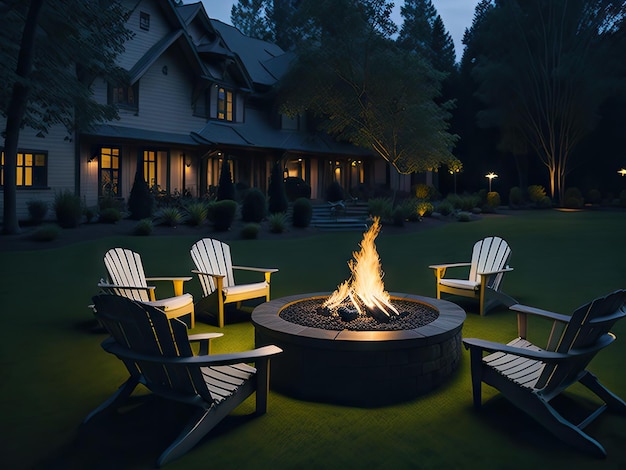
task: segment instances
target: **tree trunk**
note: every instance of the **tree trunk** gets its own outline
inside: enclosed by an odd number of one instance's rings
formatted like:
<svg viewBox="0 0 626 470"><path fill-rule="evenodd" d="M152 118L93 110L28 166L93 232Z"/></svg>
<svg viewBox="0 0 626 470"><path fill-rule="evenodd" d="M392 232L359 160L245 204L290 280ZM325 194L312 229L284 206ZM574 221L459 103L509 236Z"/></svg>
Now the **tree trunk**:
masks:
<svg viewBox="0 0 626 470"><path fill-rule="evenodd" d="M35 34L40 13L45 0L32 0L26 19L17 64L16 73L20 78L14 85L7 111L4 152L5 152L4 179L3 234L16 234L20 232L17 216L16 179L17 151L22 120L25 112L29 89L26 78L31 74L34 51Z"/></svg>

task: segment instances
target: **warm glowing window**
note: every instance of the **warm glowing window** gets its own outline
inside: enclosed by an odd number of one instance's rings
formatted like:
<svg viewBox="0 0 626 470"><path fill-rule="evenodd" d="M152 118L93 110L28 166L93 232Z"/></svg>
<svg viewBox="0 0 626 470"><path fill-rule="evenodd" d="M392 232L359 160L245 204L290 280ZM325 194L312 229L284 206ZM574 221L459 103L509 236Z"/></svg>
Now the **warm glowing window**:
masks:
<svg viewBox="0 0 626 470"><path fill-rule="evenodd" d="M157 151L144 151L143 155L144 173L144 177L149 187L154 189L158 189L157 170Z"/></svg>
<svg viewBox="0 0 626 470"><path fill-rule="evenodd" d="M23 187L47 187L47 154L43 152L25 151L21 151L17 153L16 170L16 185L18 188ZM3 150L1 153L0 176L0 185L4 186L4 175L5 155Z"/></svg>
<svg viewBox="0 0 626 470"><path fill-rule="evenodd" d="M218 88L217 108L217 116L219 120L233 121L233 92L222 87Z"/></svg>
<svg viewBox="0 0 626 470"><path fill-rule="evenodd" d="M120 195L120 187L119 183L120 179L120 148L115 148L101 147L99 156L100 166L99 170L100 190L100 196L119 197Z"/></svg>

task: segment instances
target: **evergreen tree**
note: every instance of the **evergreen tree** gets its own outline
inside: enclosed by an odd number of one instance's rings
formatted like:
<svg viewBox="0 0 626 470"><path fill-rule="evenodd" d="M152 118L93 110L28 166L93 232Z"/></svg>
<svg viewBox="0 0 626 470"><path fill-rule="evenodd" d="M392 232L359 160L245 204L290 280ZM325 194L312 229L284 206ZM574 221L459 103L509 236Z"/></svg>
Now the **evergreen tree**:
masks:
<svg viewBox="0 0 626 470"><path fill-rule="evenodd" d="M400 12L403 19L403 23L398 37L397 42L403 49L417 53L425 59L432 62L433 56L432 44L433 32L433 26L437 17L437 11L430 0L405 0L405 4L401 7Z"/></svg>
<svg viewBox="0 0 626 470"><path fill-rule="evenodd" d="M432 28L430 45L432 53L432 65L437 70L450 74L456 70L456 58L454 42L449 32L446 30L441 16L437 15Z"/></svg>
<svg viewBox="0 0 626 470"><path fill-rule="evenodd" d="M268 189L268 210L270 214L286 212L288 208L288 202L284 183L283 170L279 160L277 161L272 168Z"/></svg>
<svg viewBox="0 0 626 470"><path fill-rule="evenodd" d="M251 37L264 40L273 40L272 33L268 28L266 12L273 0L238 0L238 2L231 7L231 23L236 27L245 35Z"/></svg>
<svg viewBox="0 0 626 470"><path fill-rule="evenodd" d="M138 220L151 217L153 212L154 202L153 196L150 192L147 182L145 181L143 160L141 156L138 155L135 175L133 185L130 192L128 202L128 207L131 219Z"/></svg>
<svg viewBox="0 0 626 470"><path fill-rule="evenodd" d="M225 200L235 200L235 188L232 180L229 161L226 155L223 160L219 179L216 198L218 201Z"/></svg>

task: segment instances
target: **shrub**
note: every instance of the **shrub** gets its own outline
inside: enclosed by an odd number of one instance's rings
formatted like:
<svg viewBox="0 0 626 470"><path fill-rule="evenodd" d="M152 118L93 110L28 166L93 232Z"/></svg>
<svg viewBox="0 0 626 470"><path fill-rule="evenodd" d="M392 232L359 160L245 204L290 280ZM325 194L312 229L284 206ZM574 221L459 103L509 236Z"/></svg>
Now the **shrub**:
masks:
<svg viewBox="0 0 626 470"><path fill-rule="evenodd" d="M223 160L218 183L217 194L217 201L230 200L235 200L235 187L231 176L229 160L226 156Z"/></svg>
<svg viewBox="0 0 626 470"><path fill-rule="evenodd" d="M545 209L552 208L552 201L550 197L546 196L545 196L536 202L536 207L540 209Z"/></svg>
<svg viewBox="0 0 626 470"><path fill-rule="evenodd" d="M242 204L241 212L242 220L245 222L252 222L257 223L262 221L266 214L266 198L263 192L255 187L246 192Z"/></svg>
<svg viewBox="0 0 626 470"><path fill-rule="evenodd" d="M130 213L130 219L139 220L151 217L153 213L155 202L154 198L143 175L143 171L139 170L135 172L135 177L128 201L128 209ZM137 165L140 169L141 165Z"/></svg>
<svg viewBox="0 0 626 470"><path fill-rule="evenodd" d="M374 217L378 217L382 220L387 220L391 218L393 208L393 204L391 198L376 197L378 198L373 198L368 201L368 211L370 216Z"/></svg>
<svg viewBox="0 0 626 470"><path fill-rule="evenodd" d="M269 229L271 233L283 233L286 229L286 213L282 212L283 213L275 213L270 215L268 219L269 225Z"/></svg>
<svg viewBox="0 0 626 470"><path fill-rule="evenodd" d="M108 208L116 208L122 212L124 208L124 204L122 199L118 198L114 198L110 196L104 196L99 198L98 205L99 211Z"/></svg>
<svg viewBox="0 0 626 470"><path fill-rule="evenodd" d="M121 212L116 208L111 207L105 209L100 212L99 217L99 221L102 223L108 223L113 224L121 220L122 216Z"/></svg>
<svg viewBox="0 0 626 470"><path fill-rule="evenodd" d="M305 197L301 197L294 201L293 206L292 223L294 227L304 228L309 226L312 219L312 205L310 199Z"/></svg>
<svg viewBox="0 0 626 470"><path fill-rule="evenodd" d="M523 197L522 191L519 187L515 186L510 189L509 196L509 206L512 208L517 208L523 205L524 202Z"/></svg>
<svg viewBox="0 0 626 470"><path fill-rule="evenodd" d="M55 198L54 207L58 224L63 228L74 228L79 225L82 215L82 205L80 197L68 190L65 190L56 194Z"/></svg>
<svg viewBox="0 0 626 470"><path fill-rule="evenodd" d="M471 221L471 214L470 212L462 211L457 214L457 220L460 222L467 222Z"/></svg>
<svg viewBox="0 0 626 470"><path fill-rule="evenodd" d="M84 207L83 212L83 214L85 218L87 223L91 223L96 217L98 214L97 208L93 207ZM121 217L121 213L120 211L120 215Z"/></svg>
<svg viewBox="0 0 626 470"><path fill-rule="evenodd" d="M565 208L576 209L582 208L584 204L584 199L580 190L576 187L572 187L565 190L563 205Z"/></svg>
<svg viewBox="0 0 626 470"><path fill-rule="evenodd" d="M422 217L427 216L427 217L431 216L434 210L434 207L432 203L427 201L419 201L416 208L418 213L419 217Z"/></svg>
<svg viewBox="0 0 626 470"><path fill-rule="evenodd" d="M133 234L139 236L147 236L151 234L153 230L154 226L152 220L148 217L137 222L133 229Z"/></svg>
<svg viewBox="0 0 626 470"><path fill-rule="evenodd" d="M501 199L499 193L495 191L491 191L493 192L488 192L487 197L487 207L494 209L501 205Z"/></svg>
<svg viewBox="0 0 626 470"><path fill-rule="evenodd" d="M392 216L393 224L396 226L404 226L404 223L406 218L406 214L405 209L401 206L397 206L392 212Z"/></svg>
<svg viewBox="0 0 626 470"><path fill-rule="evenodd" d="M206 221L208 213L207 206L204 202L199 201L197 202L191 202L185 206L186 216L186 220L188 224L195 226L200 226Z"/></svg>
<svg viewBox="0 0 626 470"><path fill-rule="evenodd" d="M156 220L157 224L165 225L167 226L174 227L184 222L186 218L179 208L173 206L161 208L156 215Z"/></svg>
<svg viewBox="0 0 626 470"><path fill-rule="evenodd" d="M244 239L256 239L260 230L260 225L256 223L249 223L245 225L244 225L241 231L241 237Z"/></svg>
<svg viewBox="0 0 626 470"><path fill-rule="evenodd" d="M480 197L477 195L464 194L461 198L460 205L459 209L463 211L470 212L476 207L480 204Z"/></svg>
<svg viewBox="0 0 626 470"><path fill-rule="evenodd" d="M436 189L433 187L423 183L419 183L421 184L416 184L413 188L413 195L418 199L426 200L430 200L434 198L436 194Z"/></svg>
<svg viewBox="0 0 626 470"><path fill-rule="evenodd" d="M38 225L42 223L47 213L49 207L47 202L42 200L31 200L27 202L27 207L29 214L30 219L33 223Z"/></svg>
<svg viewBox="0 0 626 470"><path fill-rule="evenodd" d="M536 203L540 202L546 195L545 189L543 186L539 185L530 185L528 188L528 195L531 202Z"/></svg>
<svg viewBox="0 0 626 470"><path fill-rule="evenodd" d="M46 242L51 241L55 239L60 235L61 229L58 225L50 224L46 224L36 229L33 233L30 238L35 241Z"/></svg>
<svg viewBox="0 0 626 470"><path fill-rule="evenodd" d="M455 209L459 210L462 208L463 202L462 198L458 194L454 194L452 193L446 196L445 200L449 202L452 206Z"/></svg>
<svg viewBox="0 0 626 470"><path fill-rule="evenodd" d="M286 212L288 208L288 202L285 190L282 168L277 161L272 168L268 189L268 210L270 214L281 213Z"/></svg>
<svg viewBox="0 0 626 470"><path fill-rule="evenodd" d="M343 201L345 197L344 195L344 191L342 187L339 182L335 180L326 188L326 200L329 202L334 202Z"/></svg>
<svg viewBox="0 0 626 470"><path fill-rule="evenodd" d="M587 198L586 199L588 203L593 204L600 204L602 200L602 197L600 191L596 189L590 189L587 194Z"/></svg>
<svg viewBox="0 0 626 470"><path fill-rule="evenodd" d="M311 187L303 179L296 177L287 177L285 180L285 188L287 197L289 201L293 202L297 199L302 197L310 199L311 195Z"/></svg>
<svg viewBox="0 0 626 470"><path fill-rule="evenodd" d="M451 202L447 200L442 200L436 207L437 212L438 212L442 215L447 216L454 212L454 207Z"/></svg>
<svg viewBox="0 0 626 470"><path fill-rule="evenodd" d="M223 200L210 203L208 206L208 218L211 222L216 230L221 231L229 230L234 220L237 209L237 203L232 200Z"/></svg>

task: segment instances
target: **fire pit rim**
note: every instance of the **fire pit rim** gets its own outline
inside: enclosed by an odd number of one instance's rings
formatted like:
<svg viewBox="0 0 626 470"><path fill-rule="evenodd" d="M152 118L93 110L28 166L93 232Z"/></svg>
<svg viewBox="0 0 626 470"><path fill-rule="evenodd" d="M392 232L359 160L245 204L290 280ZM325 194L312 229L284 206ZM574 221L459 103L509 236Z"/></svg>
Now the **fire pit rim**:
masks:
<svg viewBox="0 0 626 470"><path fill-rule="evenodd" d="M440 340L442 336L448 336L462 326L466 317L465 311L457 305L448 301L411 294L390 292L391 298L397 300L404 299L424 304L435 309L439 312L438 318L426 325L412 329L381 331L372 330L368 331L340 330L327 330L320 328L300 325L285 320L278 315L283 309L290 305L306 299L326 298L331 294L328 292L318 292L314 293L298 294L271 300L256 307L252 313L252 322L255 327L264 329L286 335L297 337L301 340L305 338L312 340L357 342L370 341L376 342L385 341L397 341L412 340L420 338L427 342L435 342Z"/></svg>

